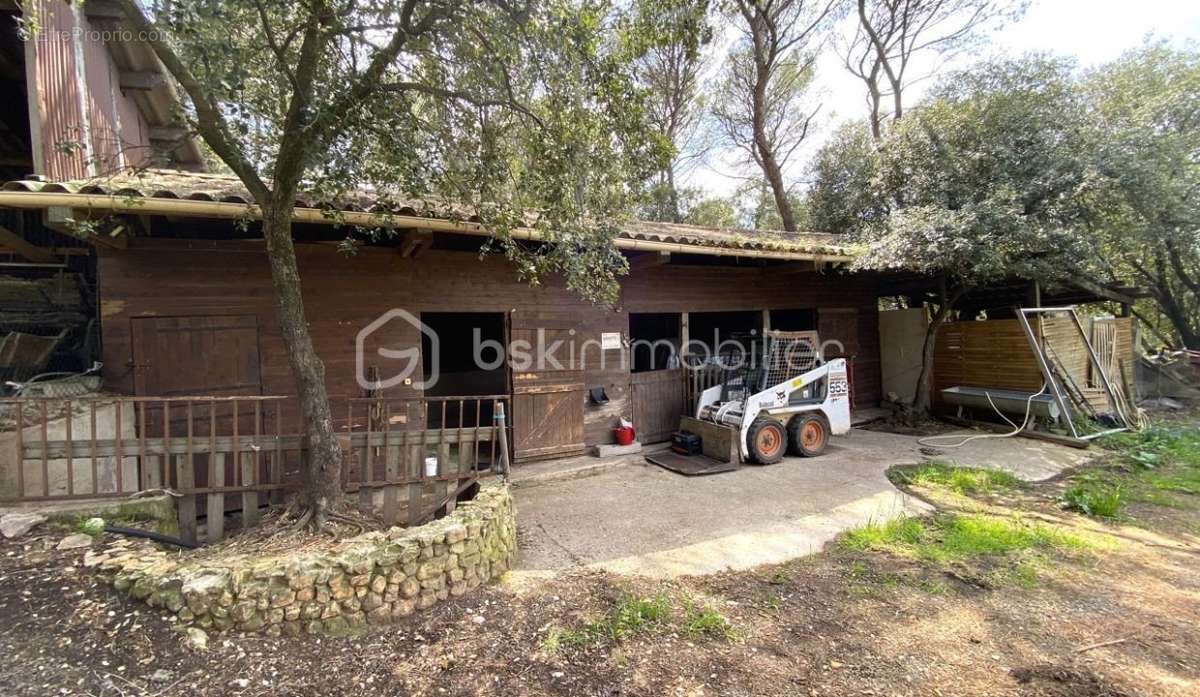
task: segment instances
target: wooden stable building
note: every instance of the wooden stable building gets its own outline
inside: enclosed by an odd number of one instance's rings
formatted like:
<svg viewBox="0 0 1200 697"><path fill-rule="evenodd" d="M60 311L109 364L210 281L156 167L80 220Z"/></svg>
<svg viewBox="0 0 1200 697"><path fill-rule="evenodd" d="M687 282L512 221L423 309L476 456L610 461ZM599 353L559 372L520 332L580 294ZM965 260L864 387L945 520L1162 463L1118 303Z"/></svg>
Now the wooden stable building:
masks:
<svg viewBox="0 0 1200 697"><path fill-rule="evenodd" d="M586 303L552 278L535 287L519 281L512 265L500 255L480 257L481 230L407 208L392 210L387 221L398 233L385 243L363 245L351 256L338 249L347 231L323 222L322 212L300 203L296 230L297 250L310 329L325 367L330 397L365 397L356 374L357 333L394 308L403 310L438 334L437 348L410 322L395 318L371 333L365 344L366 370L384 380L393 367L376 350L418 349L423 374L381 391L388 399L509 395L515 461L579 454L594 445L610 443L620 417L631 420L643 441L663 440L677 426L689 388L687 370L661 353L629 351L638 342L715 347L717 341L750 342L767 328L816 331L823 340L835 340L852 362L854 404L875 407L881 399L876 286L872 277L839 268L850 258L836 236L815 234L737 233L670 224L633 223L615 240L631 261L616 308ZM239 226L233 218L247 215L248 195L232 177L174 171L149 171L72 183L10 182L0 194L0 206L72 210L74 217L99 221L93 236L104 389L134 396L287 395L295 393L276 317L267 258L255 224ZM482 371L472 353L477 341L562 344L544 365L519 366L508 362ZM429 388L416 389L436 363L439 378Z"/></svg>

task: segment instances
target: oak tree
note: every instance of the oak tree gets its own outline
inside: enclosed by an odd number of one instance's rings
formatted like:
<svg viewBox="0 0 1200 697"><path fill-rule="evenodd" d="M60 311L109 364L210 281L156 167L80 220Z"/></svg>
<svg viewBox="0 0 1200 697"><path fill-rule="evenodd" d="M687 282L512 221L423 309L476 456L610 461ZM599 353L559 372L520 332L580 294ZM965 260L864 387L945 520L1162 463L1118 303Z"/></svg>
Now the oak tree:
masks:
<svg viewBox="0 0 1200 697"><path fill-rule="evenodd" d="M305 516L319 527L333 511L339 495L340 454L325 386L325 369L309 334L292 235L293 204L301 188L322 195L333 207L351 191L368 186L385 207L390 200L440 196L477 218L496 236L495 249L511 257L521 278L534 282L549 272L564 276L569 287L589 298L612 301L625 263L610 242L641 181L660 167L667 150L645 136L642 99L628 72L629 50L607 31L615 23L613 6L600 0L497 0L465 3L454 0L172 0L145 14L137 0L118 1L187 98L182 119L250 191L260 215L280 326L305 423L308 458L304 473ZM517 225L537 229L549 243L529 246L511 239Z"/></svg>

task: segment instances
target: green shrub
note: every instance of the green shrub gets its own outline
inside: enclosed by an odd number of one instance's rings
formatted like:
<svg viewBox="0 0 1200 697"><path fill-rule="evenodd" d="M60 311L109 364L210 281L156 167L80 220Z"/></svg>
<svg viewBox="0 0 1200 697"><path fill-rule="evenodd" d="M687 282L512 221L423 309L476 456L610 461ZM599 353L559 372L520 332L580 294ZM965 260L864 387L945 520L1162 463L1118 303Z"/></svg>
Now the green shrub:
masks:
<svg viewBox="0 0 1200 697"><path fill-rule="evenodd" d="M1060 500L1065 508L1093 517L1112 520L1119 517L1125 504L1125 494L1123 485L1091 479L1084 479L1076 482L1063 492Z"/></svg>

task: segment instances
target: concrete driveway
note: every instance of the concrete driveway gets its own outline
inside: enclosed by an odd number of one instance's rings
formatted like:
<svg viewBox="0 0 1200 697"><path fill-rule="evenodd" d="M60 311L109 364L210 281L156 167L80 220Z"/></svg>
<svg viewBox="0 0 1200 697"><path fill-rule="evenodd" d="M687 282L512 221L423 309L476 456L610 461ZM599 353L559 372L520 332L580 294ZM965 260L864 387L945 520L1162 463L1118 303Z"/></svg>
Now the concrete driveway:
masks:
<svg viewBox="0 0 1200 697"><path fill-rule="evenodd" d="M816 552L839 533L870 521L926 512L926 504L895 489L884 472L893 465L925 461L915 437L855 429L847 437L835 438L826 454L819 458L788 458L774 467L745 466L735 472L701 477L684 477L632 457L626 466L612 468L586 478L520 487L515 492L521 552L519 567L531 571L555 571L589 567L621 573L662 577L705 574L781 562ZM1089 458L1090 452L1023 438L974 440L962 448L944 450L938 457L963 466L998 468L1030 481L1046 479Z"/></svg>

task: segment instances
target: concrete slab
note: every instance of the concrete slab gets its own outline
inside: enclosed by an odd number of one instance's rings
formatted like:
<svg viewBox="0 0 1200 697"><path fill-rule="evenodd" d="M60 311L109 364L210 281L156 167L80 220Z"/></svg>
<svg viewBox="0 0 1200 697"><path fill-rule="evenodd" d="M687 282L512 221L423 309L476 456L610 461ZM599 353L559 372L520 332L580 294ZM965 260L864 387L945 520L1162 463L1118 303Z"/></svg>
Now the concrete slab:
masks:
<svg viewBox="0 0 1200 697"><path fill-rule="evenodd" d="M621 573L654 576L695 575L781 562L815 552L842 531L868 522L924 512L928 506L894 488L884 475L890 466L929 459L915 437L854 429L849 436L835 439L824 457L810 459L789 458L771 467L746 466L735 472L698 478L683 477L645 463L629 462L582 480L554 481L521 488L515 493L520 534L520 568L542 571L592 567ZM941 450L940 458L964 466L998 468L1030 481L1048 478L1089 458L1089 452L1022 438L972 440L961 448Z"/></svg>

